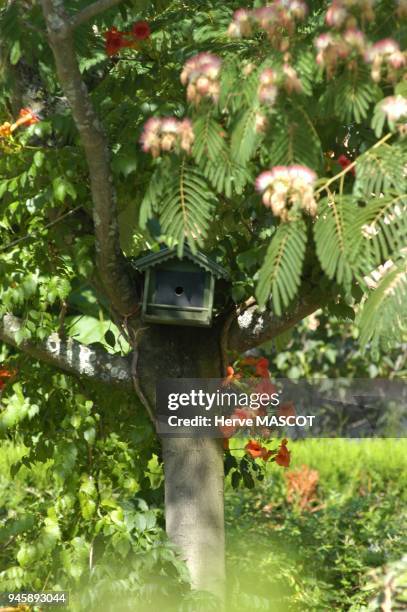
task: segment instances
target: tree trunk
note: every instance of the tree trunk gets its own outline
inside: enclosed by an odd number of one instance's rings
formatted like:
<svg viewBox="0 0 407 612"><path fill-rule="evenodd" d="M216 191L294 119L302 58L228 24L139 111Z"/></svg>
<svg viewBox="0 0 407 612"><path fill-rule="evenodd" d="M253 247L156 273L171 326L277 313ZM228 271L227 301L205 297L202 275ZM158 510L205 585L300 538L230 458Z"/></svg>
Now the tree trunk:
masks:
<svg viewBox="0 0 407 612"><path fill-rule="evenodd" d="M165 438L163 442L163 452L165 476L165 512L167 533L172 542L179 548L183 557L186 561L191 577L193 588L212 592L224 600L224 504L223 497L224 483L223 452L218 439L209 439Z"/></svg>
<svg viewBox="0 0 407 612"><path fill-rule="evenodd" d="M166 529L170 540L177 546L186 562L191 576L193 588L212 592L223 600L225 575L224 562L224 503L223 499L224 481L222 442L218 439L162 438L165 479L165 507ZM162 378L218 378L222 376L218 330L161 326L151 326L144 333L140 342L138 371L142 388L151 403L155 402L155 383Z"/></svg>

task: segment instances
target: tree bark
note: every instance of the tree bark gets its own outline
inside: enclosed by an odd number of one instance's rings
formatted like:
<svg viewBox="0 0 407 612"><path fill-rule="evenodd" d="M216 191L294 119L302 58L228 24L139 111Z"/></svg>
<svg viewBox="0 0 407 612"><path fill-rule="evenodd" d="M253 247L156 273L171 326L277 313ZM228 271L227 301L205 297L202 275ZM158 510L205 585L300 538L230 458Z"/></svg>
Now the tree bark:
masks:
<svg viewBox="0 0 407 612"><path fill-rule="evenodd" d="M71 338L62 339L57 333L52 333L43 343L24 340L20 343L17 342L18 333L23 325L20 319L10 314L6 314L0 321L0 340L12 346L36 359L72 375L84 377L109 384L117 385L128 389L132 389L131 364L129 358L110 354L102 348L96 348L84 345Z"/></svg>
<svg viewBox="0 0 407 612"><path fill-rule="evenodd" d="M165 479L165 508L166 528L169 538L178 548L189 569L193 588L213 593L224 601L225 569L224 565L225 549L224 522L224 474L222 445L220 439L200 438L162 438ZM145 331L140 343L139 377L143 390L151 404L155 403L155 382L163 378L218 378L222 377L219 335L218 330L159 326L153 326Z"/></svg>
<svg viewBox="0 0 407 612"><path fill-rule="evenodd" d="M256 304L246 309L232 321L228 332L225 349L241 353L267 342L295 326L303 319L325 305L326 300L322 299L320 295L305 296L288 311L280 317L276 316L271 310L260 310Z"/></svg>
<svg viewBox="0 0 407 612"><path fill-rule="evenodd" d="M165 508L166 530L171 541L179 548L189 570L193 588L211 592L224 601L225 577L224 490L223 450L218 439L210 439L165 438L162 440L165 477Z"/></svg>
<svg viewBox="0 0 407 612"><path fill-rule="evenodd" d="M64 7L64 2L60 0L41 0L43 12L47 27L48 40L54 55L59 81L70 106L75 123L79 132L88 166L93 205L93 216L95 232L98 271L106 293L114 310L122 315L130 314L137 299L136 290L129 273L128 267L120 247L116 200L110 168L110 153L105 133L93 106L86 86L81 76L74 46L73 33L70 21Z"/></svg>

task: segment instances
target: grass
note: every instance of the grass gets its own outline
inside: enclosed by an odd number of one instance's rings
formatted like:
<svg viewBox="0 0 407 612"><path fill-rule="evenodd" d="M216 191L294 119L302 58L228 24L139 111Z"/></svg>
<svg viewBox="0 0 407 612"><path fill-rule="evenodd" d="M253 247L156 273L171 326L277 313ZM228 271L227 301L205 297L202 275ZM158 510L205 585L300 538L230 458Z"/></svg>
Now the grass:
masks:
<svg viewBox="0 0 407 612"><path fill-rule="evenodd" d="M363 440L320 439L292 443L292 464L287 471L273 464L267 465L265 479L252 490L233 490L228 484L226 499L228 565L230 610L242 611L255 609L279 611L295 610L363 610L372 593L365 589L370 571L402 557L406 550L407 441L403 439ZM287 501L287 474L297 473L296 480L303 484L307 474L302 465L317 470L318 486L305 510L300 508L301 495Z"/></svg>

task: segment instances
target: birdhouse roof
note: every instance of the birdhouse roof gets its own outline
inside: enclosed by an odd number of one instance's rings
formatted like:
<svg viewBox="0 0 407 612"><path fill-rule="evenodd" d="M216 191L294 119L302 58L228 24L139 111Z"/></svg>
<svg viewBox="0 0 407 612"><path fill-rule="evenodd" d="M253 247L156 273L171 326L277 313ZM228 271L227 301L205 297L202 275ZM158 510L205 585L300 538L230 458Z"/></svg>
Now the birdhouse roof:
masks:
<svg viewBox="0 0 407 612"><path fill-rule="evenodd" d="M188 259L216 277L227 279L229 275L225 269L202 253L198 252L194 254L186 244L183 250L183 258L179 257L176 250L166 247L155 253L151 253L143 257L136 259L132 259L132 265L141 272L175 258L181 259Z"/></svg>

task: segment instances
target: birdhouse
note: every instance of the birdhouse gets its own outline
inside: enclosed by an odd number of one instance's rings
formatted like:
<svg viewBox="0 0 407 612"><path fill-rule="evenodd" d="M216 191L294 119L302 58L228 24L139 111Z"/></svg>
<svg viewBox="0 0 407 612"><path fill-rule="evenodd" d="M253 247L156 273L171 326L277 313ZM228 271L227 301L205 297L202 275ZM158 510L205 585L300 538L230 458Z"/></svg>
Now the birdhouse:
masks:
<svg viewBox="0 0 407 612"><path fill-rule="evenodd" d="M140 272L144 273L144 291L142 307L142 317L144 321L164 324L198 326L210 327L212 320L212 315L215 285L216 279L227 278L227 272L220 266L201 253L194 254L186 245L183 251L183 258L179 258L176 250L165 248L160 251L132 261L132 265Z"/></svg>

